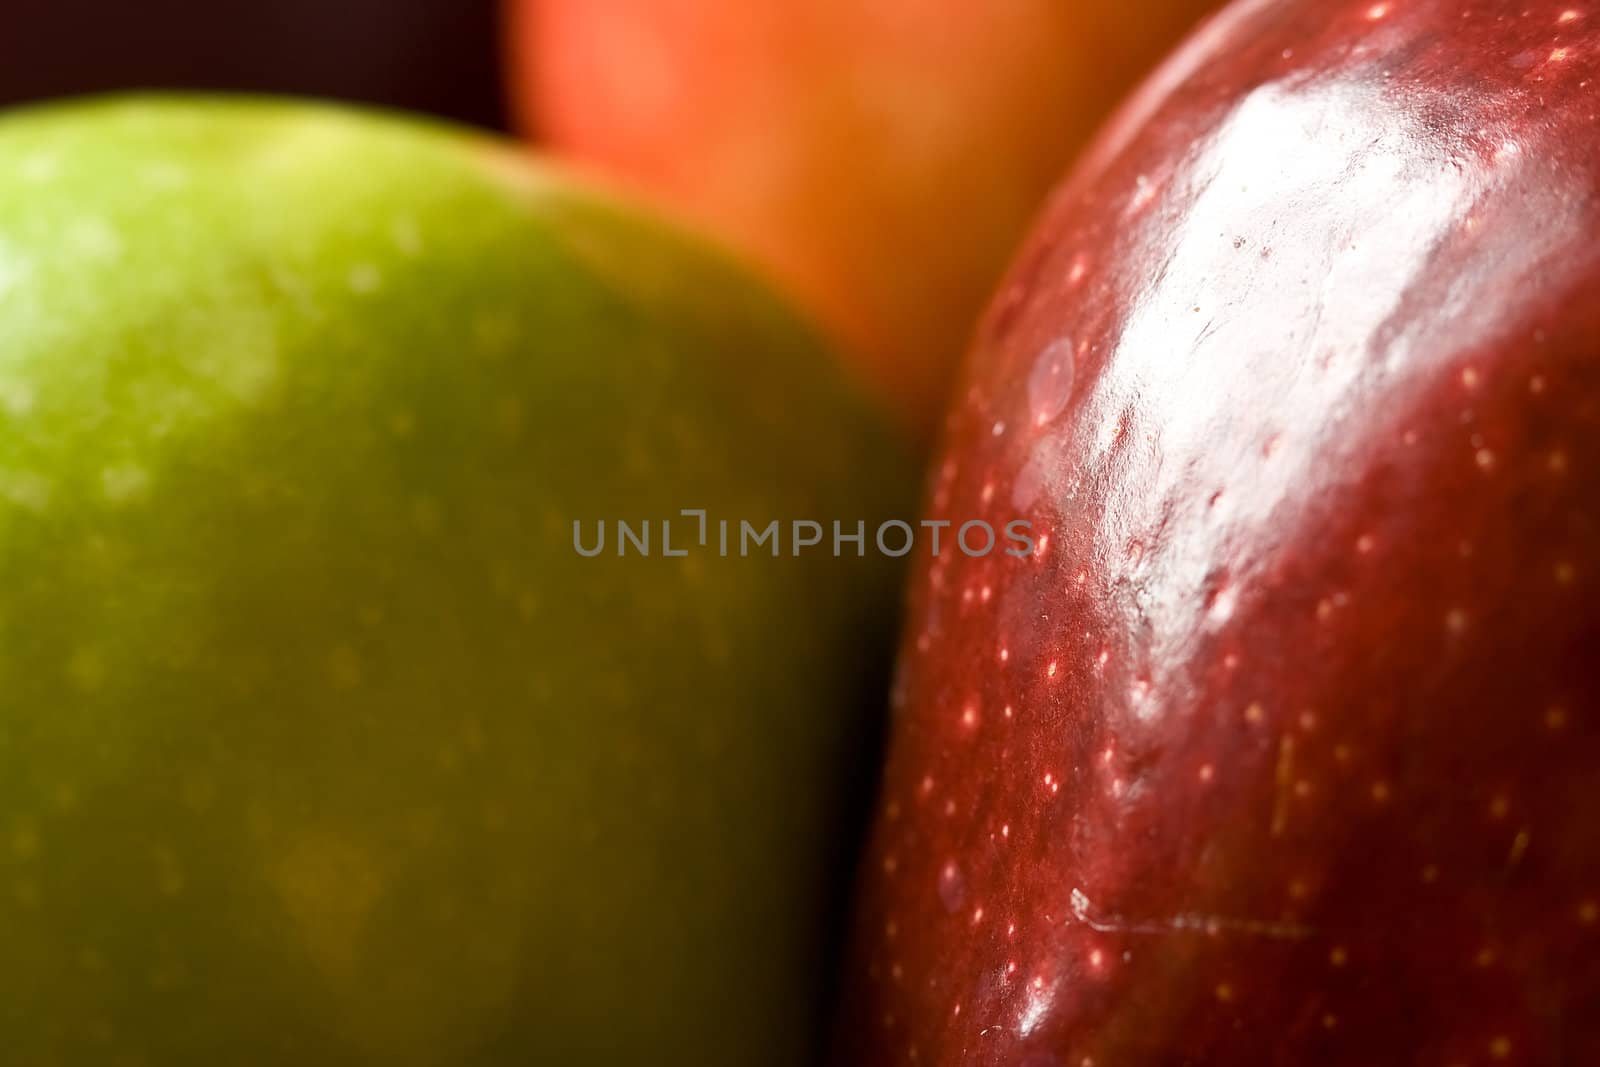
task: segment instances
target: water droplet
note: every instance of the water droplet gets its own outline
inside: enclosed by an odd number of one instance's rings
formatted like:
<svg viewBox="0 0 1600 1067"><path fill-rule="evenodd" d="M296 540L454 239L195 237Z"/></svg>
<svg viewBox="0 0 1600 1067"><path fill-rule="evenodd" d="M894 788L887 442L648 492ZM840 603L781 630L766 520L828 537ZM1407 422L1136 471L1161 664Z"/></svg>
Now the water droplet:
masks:
<svg viewBox="0 0 1600 1067"><path fill-rule="evenodd" d="M1073 342L1064 338L1052 343L1039 355L1029 376L1028 395L1030 410L1036 425L1043 426L1059 416L1064 410L1072 394L1075 374L1075 356Z"/></svg>

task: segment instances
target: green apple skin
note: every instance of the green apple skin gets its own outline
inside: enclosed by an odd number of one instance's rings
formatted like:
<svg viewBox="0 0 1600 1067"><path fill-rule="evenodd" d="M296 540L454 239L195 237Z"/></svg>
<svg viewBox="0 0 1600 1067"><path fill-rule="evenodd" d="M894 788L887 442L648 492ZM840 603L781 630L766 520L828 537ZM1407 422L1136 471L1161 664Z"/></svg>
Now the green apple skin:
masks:
<svg viewBox="0 0 1600 1067"><path fill-rule="evenodd" d="M815 1052L839 881L872 730L875 670L898 601L893 564L823 551L779 558L662 557L579 557L572 521L658 519L705 507L714 519L881 519L902 513L917 481L866 406L831 375L815 334L755 282L695 243L493 142L409 121L263 100L93 100L0 118L0 1040L4 1061L33 1067L238 1065L789 1064ZM678 521L674 549L692 543L693 521Z"/></svg>

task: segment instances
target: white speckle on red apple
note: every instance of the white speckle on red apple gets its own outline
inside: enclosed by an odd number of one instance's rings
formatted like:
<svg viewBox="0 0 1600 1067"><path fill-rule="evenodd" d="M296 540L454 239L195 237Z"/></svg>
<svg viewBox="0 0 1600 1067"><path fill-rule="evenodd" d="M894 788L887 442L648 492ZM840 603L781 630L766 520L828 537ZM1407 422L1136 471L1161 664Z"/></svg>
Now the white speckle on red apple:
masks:
<svg viewBox="0 0 1600 1067"><path fill-rule="evenodd" d="M937 885L938 896L946 911L952 913L961 909L966 893L966 883L960 868L953 859L948 861L940 868Z"/></svg>

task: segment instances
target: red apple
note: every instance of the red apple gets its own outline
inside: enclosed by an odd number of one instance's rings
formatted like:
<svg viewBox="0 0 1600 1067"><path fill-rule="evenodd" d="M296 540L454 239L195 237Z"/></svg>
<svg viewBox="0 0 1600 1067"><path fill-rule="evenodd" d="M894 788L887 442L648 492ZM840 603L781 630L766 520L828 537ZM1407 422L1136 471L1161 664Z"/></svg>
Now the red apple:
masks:
<svg viewBox="0 0 1600 1067"><path fill-rule="evenodd" d="M641 189L727 240L769 269L856 351L855 367L910 425L929 430L974 321L1049 186L1119 97L1215 0L1147 0L1134 18L1121 0L999 0L951 5L906 0L509 0L510 40L521 120L553 148Z"/></svg>
<svg viewBox="0 0 1600 1067"><path fill-rule="evenodd" d="M917 577L897 688L889 766L864 872L841 1038L849 1064L1147 1065L1600 1064L1600 308L1600 9L1556 0L1251 0L1211 22L1131 101L1055 198L979 332L934 484L933 517L1033 520L1040 549L1030 558L942 556Z"/></svg>

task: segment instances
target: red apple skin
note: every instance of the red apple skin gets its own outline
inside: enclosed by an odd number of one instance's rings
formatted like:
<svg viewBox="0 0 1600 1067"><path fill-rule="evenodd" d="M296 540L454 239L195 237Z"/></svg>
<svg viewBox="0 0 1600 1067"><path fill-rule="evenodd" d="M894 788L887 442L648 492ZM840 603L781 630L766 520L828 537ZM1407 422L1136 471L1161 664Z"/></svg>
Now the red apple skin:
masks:
<svg viewBox="0 0 1600 1067"><path fill-rule="evenodd" d="M727 242L771 273L851 350L851 369L924 440L936 430L954 368L1010 256L1058 176L1122 96L1218 0L1142 0L1133 19L1126 0L988 0L955 4L911 0L506 0L515 116L546 146L651 197Z"/></svg>
<svg viewBox="0 0 1600 1067"><path fill-rule="evenodd" d="M1542 0L1281 0L1236 5L1194 38L1130 102L1053 200L979 331L931 484L931 518L1032 519L1040 550L1027 559L947 553L916 575L895 695L889 763L863 873L840 1038L842 1063L1043 1067L1159 1065L1600 1064L1600 314L1600 5Z"/></svg>

